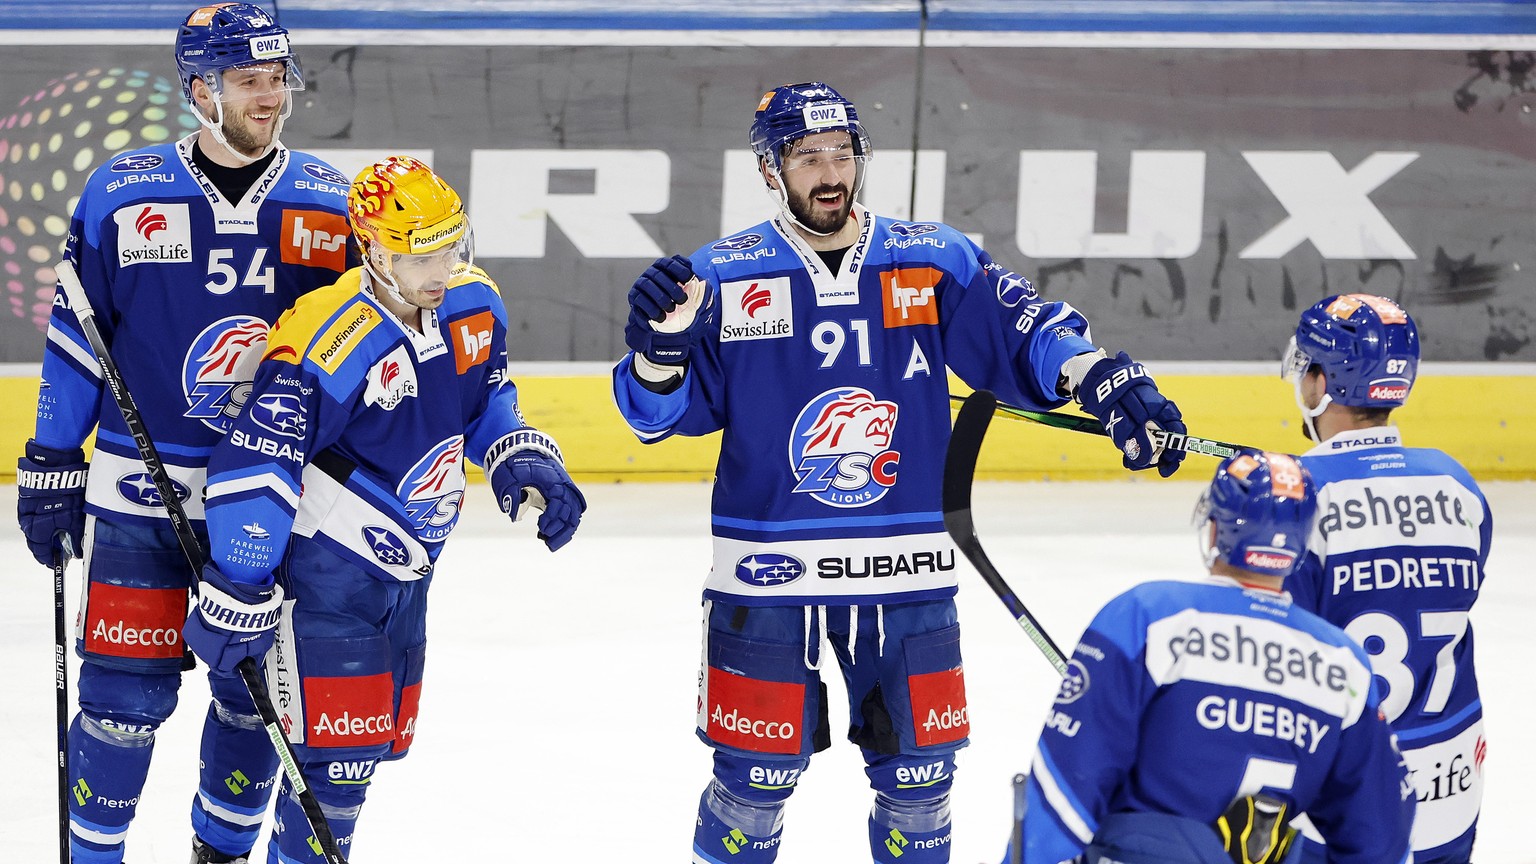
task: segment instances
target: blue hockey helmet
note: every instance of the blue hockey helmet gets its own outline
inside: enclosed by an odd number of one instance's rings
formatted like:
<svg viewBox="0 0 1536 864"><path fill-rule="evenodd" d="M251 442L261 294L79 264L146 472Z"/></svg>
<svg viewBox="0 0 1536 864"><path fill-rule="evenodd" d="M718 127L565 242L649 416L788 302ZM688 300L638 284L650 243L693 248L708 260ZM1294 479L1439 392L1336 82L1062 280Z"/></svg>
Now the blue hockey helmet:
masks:
<svg viewBox="0 0 1536 864"><path fill-rule="evenodd" d="M1219 561L1241 569L1265 575L1284 577L1292 573L1303 557L1316 510L1315 486L1310 474L1295 456L1269 452L1245 451L1223 461L1217 469L1213 481L1200 498L1195 511L1195 522L1200 531L1207 567Z"/></svg>
<svg viewBox="0 0 1536 864"><path fill-rule="evenodd" d="M1415 323L1399 305L1390 299L1363 294L1329 296L1303 312L1282 364L1282 378L1299 379L1313 363L1321 367L1326 377L1327 395L1334 402L1345 406L1394 409L1404 404L1413 385L1420 357L1420 346Z"/></svg>
<svg viewBox="0 0 1536 864"><path fill-rule="evenodd" d="M799 84L781 86L764 94L757 108L750 133L752 150L760 158L768 158L775 173L781 170L785 146L809 135L829 131L846 130L851 134L854 156L866 161L873 153L870 141L852 103L827 84L818 81Z"/></svg>
<svg viewBox="0 0 1536 864"><path fill-rule="evenodd" d="M257 6L241 2L228 2L204 6L191 12L178 31L175 47L175 58L185 98L193 105L191 81L201 77L216 94L221 93L221 73L226 70L257 64L280 62L286 66L286 90L299 91L305 89L301 71L289 43L288 30L278 25L272 16Z"/></svg>

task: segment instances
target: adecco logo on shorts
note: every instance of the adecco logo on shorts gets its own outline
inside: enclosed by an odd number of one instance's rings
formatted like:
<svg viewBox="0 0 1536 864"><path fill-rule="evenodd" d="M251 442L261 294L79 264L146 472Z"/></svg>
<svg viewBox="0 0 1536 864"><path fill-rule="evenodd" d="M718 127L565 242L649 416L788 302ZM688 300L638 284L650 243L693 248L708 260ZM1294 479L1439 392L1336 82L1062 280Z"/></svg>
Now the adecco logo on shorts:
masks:
<svg viewBox="0 0 1536 864"><path fill-rule="evenodd" d="M169 659L182 657L181 627L186 618L187 598L185 589L153 589L94 583L89 587L84 620L84 644L87 652L107 656L144 659Z"/></svg>

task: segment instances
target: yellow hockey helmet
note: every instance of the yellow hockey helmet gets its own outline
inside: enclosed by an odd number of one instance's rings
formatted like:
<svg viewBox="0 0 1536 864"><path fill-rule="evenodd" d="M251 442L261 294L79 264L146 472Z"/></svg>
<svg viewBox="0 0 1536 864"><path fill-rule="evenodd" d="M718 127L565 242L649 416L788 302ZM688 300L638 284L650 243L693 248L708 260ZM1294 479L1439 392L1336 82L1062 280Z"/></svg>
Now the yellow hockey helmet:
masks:
<svg viewBox="0 0 1536 864"><path fill-rule="evenodd" d="M468 241L469 225L460 196L424 163L406 156L390 156L362 170L351 185L348 197L348 213L354 232L366 253L369 245L376 244L394 253L412 255L436 252Z"/></svg>

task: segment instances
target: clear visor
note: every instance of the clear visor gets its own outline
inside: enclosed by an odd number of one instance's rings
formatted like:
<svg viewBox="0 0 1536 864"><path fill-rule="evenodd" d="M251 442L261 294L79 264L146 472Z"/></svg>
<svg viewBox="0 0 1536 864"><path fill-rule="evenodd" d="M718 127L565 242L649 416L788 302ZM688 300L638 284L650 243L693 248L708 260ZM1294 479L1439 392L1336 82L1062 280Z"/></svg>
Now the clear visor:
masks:
<svg viewBox="0 0 1536 864"><path fill-rule="evenodd" d="M1312 359L1299 349L1295 337L1292 335L1281 361L1281 379L1289 381L1298 380L1313 364Z"/></svg>
<svg viewBox="0 0 1536 864"><path fill-rule="evenodd" d="M464 273L473 263L473 233L466 229L464 236L454 243L441 249L430 252L413 254L391 252L389 256L389 275L396 283L405 287L419 287L450 279Z"/></svg>
<svg viewBox="0 0 1536 864"><path fill-rule="evenodd" d="M253 99L306 90L301 70L295 58L289 58L257 63L224 70L220 73L209 72L204 75L204 80L213 92L226 101Z"/></svg>
<svg viewBox="0 0 1536 864"><path fill-rule="evenodd" d="M1206 487L1198 498L1191 516L1191 524L1195 529L1198 548L1202 559L1209 568L1218 555L1215 546L1215 525L1211 518L1211 500L1210 487Z"/></svg>
<svg viewBox="0 0 1536 864"><path fill-rule="evenodd" d="M792 145L782 161L782 170L785 174L812 171L830 167L837 169L852 167L862 163L866 157L855 154L851 141L845 141L839 144L817 147L804 147L802 141Z"/></svg>

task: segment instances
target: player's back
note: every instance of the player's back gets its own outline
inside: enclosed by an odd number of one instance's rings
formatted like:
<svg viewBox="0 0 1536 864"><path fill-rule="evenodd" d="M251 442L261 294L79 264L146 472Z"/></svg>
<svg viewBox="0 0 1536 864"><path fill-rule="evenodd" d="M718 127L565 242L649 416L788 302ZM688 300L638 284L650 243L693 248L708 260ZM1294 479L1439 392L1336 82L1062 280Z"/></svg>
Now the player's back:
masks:
<svg viewBox="0 0 1536 864"><path fill-rule="evenodd" d="M1081 824L1076 843L1086 843L1100 821L1116 813L1164 814L1211 826L1236 798L1262 791L1285 800L1291 813L1306 812L1333 842L1338 862L1400 861L1380 843L1395 830L1405 836L1413 813L1399 795L1403 773L1383 719L1378 715L1365 654L1341 630L1293 604L1285 594L1242 587L1230 579L1214 577L1201 582L1151 582L1136 587L1108 603L1084 634L1069 665L1068 675L1041 737L1030 788L1063 825ZM1073 854L1074 841L1038 819L1029 839L1044 857Z"/></svg>
<svg viewBox="0 0 1536 864"><path fill-rule="evenodd" d="M1138 771L1124 790L1128 808L1182 813L1210 823L1253 780L1288 793L1302 810L1321 799L1350 730L1368 709L1369 672L1362 655L1341 631L1270 591L1244 590L1226 579L1200 583L1151 583L1133 590L1134 601L1150 620L1145 629L1143 668L1158 691L1149 699L1140 728Z"/></svg>
<svg viewBox="0 0 1536 864"><path fill-rule="evenodd" d="M1420 807L1414 842L1420 860L1461 860L1470 849L1473 824L1480 805L1485 744L1474 664L1474 644L1468 614L1481 592L1492 521L1483 494L1465 469L1441 450L1403 447L1395 427L1379 427L1336 435L1302 458L1318 483L1319 522L1310 539L1307 565L1289 583L1299 602L1339 626L1366 648L1382 695L1382 708L1397 734L1417 786Z"/></svg>

